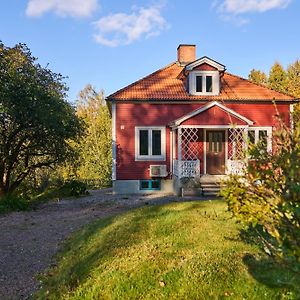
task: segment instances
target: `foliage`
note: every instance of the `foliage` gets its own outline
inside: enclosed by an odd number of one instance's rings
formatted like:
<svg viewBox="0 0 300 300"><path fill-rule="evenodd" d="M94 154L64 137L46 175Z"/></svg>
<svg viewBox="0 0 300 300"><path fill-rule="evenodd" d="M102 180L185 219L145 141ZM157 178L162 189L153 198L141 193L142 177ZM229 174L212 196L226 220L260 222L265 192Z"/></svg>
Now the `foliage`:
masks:
<svg viewBox="0 0 300 300"><path fill-rule="evenodd" d="M297 59L294 63L289 65L287 69L287 78L288 82L287 85L287 89L288 93L298 98L300 98L300 61L298 60Z"/></svg>
<svg viewBox="0 0 300 300"><path fill-rule="evenodd" d="M28 199L27 199L22 196L11 194L6 194L8 195L4 196L0 203L0 213L2 213L12 211L20 211L27 210L29 207L29 203Z"/></svg>
<svg viewBox="0 0 300 300"><path fill-rule="evenodd" d="M77 158L64 166L63 172L65 177L73 176L87 182L97 182L101 187L110 186L111 182L111 164L112 160L111 145L111 120L109 112L105 102L103 92L97 93L91 85L87 85L80 93L77 101L76 110L77 115L82 119L85 125L85 131L80 140L76 143L71 144L77 153Z"/></svg>
<svg viewBox="0 0 300 300"><path fill-rule="evenodd" d="M61 187L59 191L61 196L73 196L77 197L81 195L87 194L87 184L78 180L73 179L65 182L63 186Z"/></svg>
<svg viewBox="0 0 300 300"><path fill-rule="evenodd" d="M282 92L287 92L287 76L286 72L280 63L276 62L275 63L270 70L269 74L268 85L271 88L277 91Z"/></svg>
<svg viewBox="0 0 300 300"><path fill-rule="evenodd" d="M280 127L274 134L274 144L276 147L273 152L267 152L263 145L252 146L250 153L253 160L248 162L248 166L244 175L240 176L231 176L222 192L222 194L228 202L229 209L237 219L256 229L261 227L265 233L260 235L261 240L269 253L283 260L291 260L295 261L294 269L300 272L300 167L299 163L300 159L300 123L299 114L295 114L294 119L294 127L292 131L279 119Z"/></svg>
<svg viewBox="0 0 300 300"><path fill-rule="evenodd" d="M271 67L268 78L265 73L259 70L252 69L248 76L249 80L253 81L253 82L265 85L277 91L287 93L297 98L300 98L300 61L296 59L296 61L288 66L286 70L284 69L280 63L276 62L275 61L274 65Z"/></svg>
<svg viewBox="0 0 300 300"><path fill-rule="evenodd" d="M38 169L48 168L63 162L70 153L68 141L76 139L81 130L81 124L73 108L65 99L67 89L64 83L62 75L54 73L50 69L42 67L32 55L27 46L23 44L19 44L11 48L6 46L0 42L0 197L16 190L25 179Z"/></svg>
<svg viewBox="0 0 300 300"><path fill-rule="evenodd" d="M275 299L279 298L292 299L296 293L290 285L299 278L293 278L289 272L270 261L256 246L244 242L239 234L240 227L233 221L225 210L225 203L221 201L200 201L168 204L163 206L151 206L134 210L116 217L98 220L79 231L68 241L59 257L57 267L51 269L46 277L42 278L43 287L34 298L41 299L226 299Z"/></svg>
<svg viewBox="0 0 300 300"><path fill-rule="evenodd" d="M264 85L268 84L267 83L267 75L263 72L259 70L253 69L252 69L249 74L248 77L252 82Z"/></svg>

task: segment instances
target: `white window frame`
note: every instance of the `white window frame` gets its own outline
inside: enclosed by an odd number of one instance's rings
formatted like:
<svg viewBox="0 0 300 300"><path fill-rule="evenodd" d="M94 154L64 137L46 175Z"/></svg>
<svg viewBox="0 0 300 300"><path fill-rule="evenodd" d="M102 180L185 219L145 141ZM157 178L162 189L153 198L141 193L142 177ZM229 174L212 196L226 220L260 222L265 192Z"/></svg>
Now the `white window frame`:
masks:
<svg viewBox="0 0 300 300"><path fill-rule="evenodd" d="M164 127L141 126L136 126L138 127L135 127L135 160L138 161L162 161L166 160L166 128ZM161 132L161 155L152 155L152 131L154 130L160 130ZM140 138L139 131L141 130L148 130L148 155L140 155L140 145L139 136Z"/></svg>
<svg viewBox="0 0 300 300"><path fill-rule="evenodd" d="M267 131L267 151L270 152L272 151L272 127L250 127L249 126L248 131L254 131L255 133L255 144L257 144L259 140L259 131Z"/></svg>
<svg viewBox="0 0 300 300"><path fill-rule="evenodd" d="M211 95L211 96L215 95L219 95L220 91L220 81L219 72L217 71L192 71L189 75L189 90L190 94L195 95ZM196 77L198 76L202 76L202 85L203 91L201 92L196 92ZM212 76L212 92L206 92L206 76Z"/></svg>

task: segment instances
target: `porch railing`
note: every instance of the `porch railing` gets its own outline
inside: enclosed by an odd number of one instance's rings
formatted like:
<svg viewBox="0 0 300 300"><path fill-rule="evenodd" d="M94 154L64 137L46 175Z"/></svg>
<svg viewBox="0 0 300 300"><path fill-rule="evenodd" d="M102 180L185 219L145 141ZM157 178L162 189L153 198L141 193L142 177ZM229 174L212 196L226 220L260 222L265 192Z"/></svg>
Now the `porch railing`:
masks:
<svg viewBox="0 0 300 300"><path fill-rule="evenodd" d="M200 160L180 160L182 161L177 160L173 160L173 174L179 178L181 178L186 177L191 178L195 177L200 176Z"/></svg>

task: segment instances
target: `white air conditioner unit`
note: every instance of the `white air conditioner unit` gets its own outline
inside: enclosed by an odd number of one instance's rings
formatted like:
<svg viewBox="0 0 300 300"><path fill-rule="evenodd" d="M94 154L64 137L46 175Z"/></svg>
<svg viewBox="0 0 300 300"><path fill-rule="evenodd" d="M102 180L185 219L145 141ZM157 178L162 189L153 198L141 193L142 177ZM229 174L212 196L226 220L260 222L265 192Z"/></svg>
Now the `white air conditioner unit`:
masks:
<svg viewBox="0 0 300 300"><path fill-rule="evenodd" d="M166 165L150 165L150 176L153 177L164 177L168 176L167 167Z"/></svg>

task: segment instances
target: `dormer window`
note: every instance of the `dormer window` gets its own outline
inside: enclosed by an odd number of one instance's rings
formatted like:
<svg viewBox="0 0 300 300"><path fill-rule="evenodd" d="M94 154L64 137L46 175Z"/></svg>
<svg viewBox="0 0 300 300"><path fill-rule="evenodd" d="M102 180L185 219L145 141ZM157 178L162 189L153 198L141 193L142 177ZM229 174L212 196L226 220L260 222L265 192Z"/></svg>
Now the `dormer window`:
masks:
<svg viewBox="0 0 300 300"><path fill-rule="evenodd" d="M220 91L219 76L219 72L217 71L192 71L189 75L189 93L193 95L218 95Z"/></svg>
<svg viewBox="0 0 300 300"><path fill-rule="evenodd" d="M190 63L185 66L185 72L189 73L188 84L188 90L189 94L194 95L201 95L214 96L220 94L220 77L225 71L225 66L205 56L201 58Z"/></svg>

